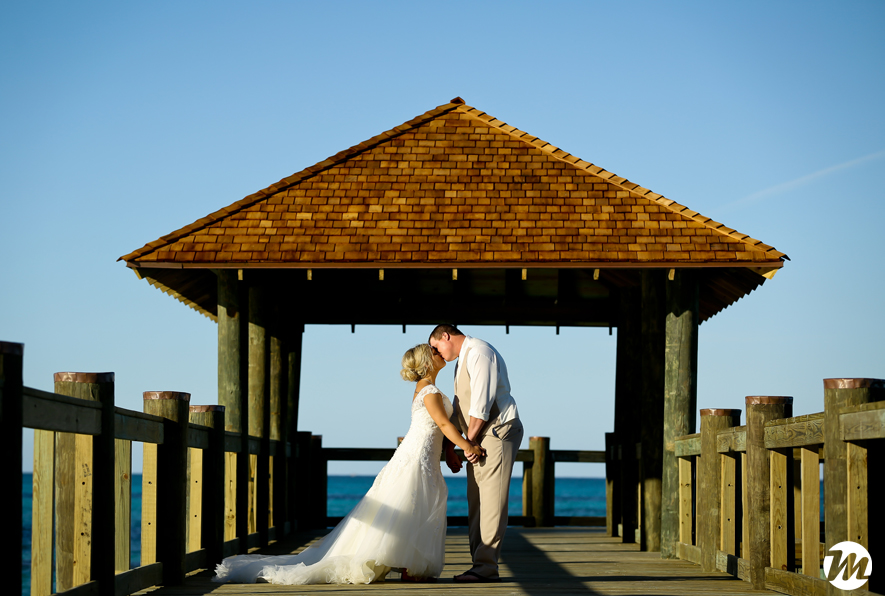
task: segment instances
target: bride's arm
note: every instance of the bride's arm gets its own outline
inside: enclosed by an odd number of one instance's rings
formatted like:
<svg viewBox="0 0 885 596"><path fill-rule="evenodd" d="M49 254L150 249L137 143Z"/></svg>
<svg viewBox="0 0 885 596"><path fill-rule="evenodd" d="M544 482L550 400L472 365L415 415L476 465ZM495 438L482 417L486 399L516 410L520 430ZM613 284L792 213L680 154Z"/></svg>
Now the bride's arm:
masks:
<svg viewBox="0 0 885 596"><path fill-rule="evenodd" d="M441 394L437 393L429 393L424 398L425 406L431 417L443 433L446 438L459 447L466 453L471 453L481 457L484 455L481 448L468 442L455 428L449 419L444 408Z"/></svg>

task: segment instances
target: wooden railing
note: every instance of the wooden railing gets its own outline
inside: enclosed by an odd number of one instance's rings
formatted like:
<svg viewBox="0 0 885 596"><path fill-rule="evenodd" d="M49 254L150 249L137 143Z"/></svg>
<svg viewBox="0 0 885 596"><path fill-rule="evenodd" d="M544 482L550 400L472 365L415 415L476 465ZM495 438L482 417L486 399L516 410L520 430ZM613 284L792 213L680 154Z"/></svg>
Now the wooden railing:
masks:
<svg viewBox="0 0 885 596"><path fill-rule="evenodd" d="M286 443L227 431L223 406L190 406L190 394L178 392L145 392L143 413L115 407L114 373L57 373L53 393L22 386L23 345L0 342L0 440L14 463L21 460L22 428L34 428L34 458L31 551L31 595L46 596L54 592L69 595L126 596L156 585L179 585L190 571L214 567L224 557L264 545L294 530L325 526L336 521L326 515L327 461L387 461L395 450L322 448L322 437L299 431ZM603 451L550 450L548 438L532 437L529 449L519 451L517 461L523 461L523 515L510 518L513 524L545 527L555 524L604 525L604 518L554 516L554 469L556 462L605 462ZM132 441L143 443L141 564L130 570ZM10 583L21 577L22 501L17 498L4 524L3 555ZM13 472L14 486L21 487L21 471ZM452 525L467 523L461 518L450 518ZM249 486L238 486L244 477Z"/></svg>
<svg viewBox="0 0 885 596"><path fill-rule="evenodd" d="M156 585L180 585L188 572L211 567L225 557L283 536L291 526L285 515L285 460L287 444L225 431L223 406L189 406L189 394L177 392L144 392L144 413L114 406L114 373L56 373L54 393L22 386L22 345L0 342L1 435L21 461L22 428L34 428L34 457L31 548L31 595L44 596L54 592L67 594L128 595ZM141 564L130 570L131 442L143 442ZM3 547L21 557L21 499L4 528ZM254 483L241 499L236 486L238 466L248 465ZM256 471L265 468L265 482L256 481ZM21 565L8 571L20 579ZM14 475L21 487L21 471Z"/></svg>
<svg viewBox="0 0 885 596"><path fill-rule="evenodd" d="M516 461L523 462L522 498L523 502L522 515L509 515L508 524L529 527L546 527L560 525L589 526L604 526L607 519L603 516L556 516L554 508L555 478L555 463L605 463L605 451L550 450L550 439L546 437L530 437L529 448L518 450ZM307 436L303 440L310 439L311 453L308 464L312 469L311 487L327 487L328 461L388 461L393 455L395 448L322 448L322 436ZM311 491L313 495L301 506L311 513L306 518L312 521L312 527L335 525L341 517L326 517L327 496L323 489ZM449 516L447 520L449 526L467 525L467 516ZM462 461L466 461L462 452L458 450Z"/></svg>
<svg viewBox="0 0 885 596"><path fill-rule="evenodd" d="M679 468L680 514L678 557L701 565L705 571L721 570L753 584L756 589L766 588L794 596L822 596L838 591L823 577L821 564L828 549L843 541L853 541L865 547L872 557L881 552L885 533L885 516L876 501L881 492L885 446L885 381L866 379L826 379L823 412L793 418L791 397L746 397L746 426L738 426L741 410L719 409L701 410L701 433L680 437L675 445ZM820 466L823 462L824 522L820 519ZM872 574L867 588L883 591Z"/></svg>

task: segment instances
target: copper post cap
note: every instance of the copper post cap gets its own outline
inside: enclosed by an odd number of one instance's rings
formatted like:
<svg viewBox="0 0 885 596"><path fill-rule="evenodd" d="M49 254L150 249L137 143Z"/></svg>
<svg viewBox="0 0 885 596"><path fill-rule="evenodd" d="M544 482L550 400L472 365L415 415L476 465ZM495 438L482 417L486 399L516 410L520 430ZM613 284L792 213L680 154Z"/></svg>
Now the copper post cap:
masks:
<svg viewBox="0 0 885 596"><path fill-rule="evenodd" d="M99 373L69 372L58 372L54 374L54 382L95 383L115 383L115 373L111 372Z"/></svg>
<svg viewBox="0 0 885 596"><path fill-rule="evenodd" d="M188 407L190 412L225 412L225 406L221 405L192 405Z"/></svg>
<svg viewBox="0 0 885 596"><path fill-rule="evenodd" d="M158 399L168 399L186 401L190 401L190 394L185 392L169 391L145 391L143 394L143 400Z"/></svg>
<svg viewBox="0 0 885 596"><path fill-rule="evenodd" d="M742 410L738 409L700 409L700 416L739 416Z"/></svg>
<svg viewBox="0 0 885 596"><path fill-rule="evenodd" d="M789 396L746 396L745 400L746 406L755 405L788 405L793 403L793 397Z"/></svg>
<svg viewBox="0 0 885 596"><path fill-rule="evenodd" d="M852 389L867 388L880 389L885 388L885 380L868 378L832 378L823 380L825 389Z"/></svg>

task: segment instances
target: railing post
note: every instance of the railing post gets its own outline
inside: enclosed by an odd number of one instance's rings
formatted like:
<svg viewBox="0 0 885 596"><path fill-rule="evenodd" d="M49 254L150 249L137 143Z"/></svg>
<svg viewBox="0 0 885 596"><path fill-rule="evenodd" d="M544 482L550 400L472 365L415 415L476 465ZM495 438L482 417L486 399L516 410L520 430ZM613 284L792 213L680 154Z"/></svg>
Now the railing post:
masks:
<svg viewBox="0 0 885 596"><path fill-rule="evenodd" d="M532 515L535 521L535 527L548 527L553 525L554 510L553 497L553 475L554 471L552 458L550 452L550 437L530 437L529 447L533 452L534 459L532 467Z"/></svg>
<svg viewBox="0 0 885 596"><path fill-rule="evenodd" d="M741 410L725 409L701 409L700 413L701 419L701 454L698 475L697 508L697 541L701 556L701 566L704 571L715 571L717 552L720 548L721 514L722 497L721 492L721 482L722 460L717 448L717 435L719 431L739 424Z"/></svg>
<svg viewBox="0 0 885 596"><path fill-rule="evenodd" d="M12 482L13 496L12 503L4 511L4 524L9 530L9 535L2 543L2 569L5 580L18 590L22 580L21 560L22 544L22 476L21 468L22 452L23 370L23 344L7 342L0 342L0 450L12 464L7 471L7 478Z"/></svg>
<svg viewBox="0 0 885 596"><path fill-rule="evenodd" d="M770 420L778 419L791 415L792 397L770 396L747 396L746 401L746 415L747 425L746 440L747 462L747 496L749 501L745 503L745 512L753 511L753 515L745 515L745 519L749 518L747 526L748 530L749 556L745 555L749 562L750 581L755 589L763 589L765 585L765 568L771 565L771 532L770 523L771 507L770 484L771 468L769 451L765 446L765 423Z"/></svg>
<svg viewBox="0 0 885 596"><path fill-rule="evenodd" d="M163 585L181 585L186 575L185 558L186 554L187 494L187 436L190 394L171 391L144 391L144 412L165 418L163 443L157 446L156 496L157 500L156 523L156 560L163 564Z"/></svg>
<svg viewBox="0 0 885 596"><path fill-rule="evenodd" d="M115 569L115 477L114 406L114 373L81 373L61 372L54 375L55 393L101 403L101 434L96 436L76 435L74 440L75 446L75 466L74 507L72 520L74 533L72 585L78 585L93 580L97 581L99 594L113 594Z"/></svg>
<svg viewBox="0 0 885 596"><path fill-rule="evenodd" d="M526 520L524 527L534 527L532 495L532 468L533 462L525 461L523 465L522 494L522 514Z"/></svg>
<svg viewBox="0 0 885 596"><path fill-rule="evenodd" d="M328 486L327 468L328 464L322 452L322 435L312 435L310 446L310 475L311 479L309 490L312 500L310 510L311 524L313 528L325 528L327 523L327 496Z"/></svg>
<svg viewBox="0 0 885 596"><path fill-rule="evenodd" d="M607 536L615 537L619 536L618 525L620 518L620 493L622 488L620 481L620 462L616 459L617 443L616 435L612 433L605 433L605 440L606 506L606 530Z"/></svg>
<svg viewBox="0 0 885 596"><path fill-rule="evenodd" d="M824 455L825 553L836 544L846 540L861 544L873 555L875 551L869 542L883 539L868 527L868 513L872 511L867 505L867 455L865 445L843 441L840 417L841 408L882 400L885 396L885 380L853 378L849 379L824 379ZM836 588L828 582L827 594L833 596L851 593ZM876 583L872 580L861 588L873 590Z"/></svg>
<svg viewBox="0 0 885 596"><path fill-rule="evenodd" d="M292 518L296 521L296 530L303 530L312 529L311 490L311 439L311 433L307 431L296 431L292 437L293 441L292 449L293 464L290 468L290 485L292 492Z"/></svg>
<svg viewBox="0 0 885 596"><path fill-rule="evenodd" d="M205 406L190 406L190 423L210 427L209 446L202 454L202 486L201 507L202 511L201 536L201 547L206 549L210 568L222 561L223 555L225 516L225 477L224 424L225 407L218 405L209 405Z"/></svg>

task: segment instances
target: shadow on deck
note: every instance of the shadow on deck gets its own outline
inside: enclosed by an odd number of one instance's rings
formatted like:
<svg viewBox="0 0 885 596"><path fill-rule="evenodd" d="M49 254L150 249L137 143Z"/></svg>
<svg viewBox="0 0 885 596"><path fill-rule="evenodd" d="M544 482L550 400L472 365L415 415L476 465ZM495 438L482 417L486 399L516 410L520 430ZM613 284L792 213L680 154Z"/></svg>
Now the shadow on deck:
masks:
<svg viewBox="0 0 885 596"><path fill-rule="evenodd" d="M690 562L661 559L659 553L640 552L636 544L623 544L616 539L606 537L602 529L574 528L512 528L508 529L501 560L502 583L493 584L455 584L451 577L469 568L470 560L466 528L450 528L446 544L446 565L439 582L432 584L400 583L397 573L391 573L385 582L369 585L276 586L267 584L219 584L211 581L212 572L204 571L191 574L183 586L154 588L138 593L153 596L181 596L295 593L302 594L363 593L449 594L490 596L494 595L545 596L563 594L593 594L617 596L648 595L706 596L758 594L749 584L720 572L706 573ZM297 534L257 552L275 554L298 552L326 531Z"/></svg>

